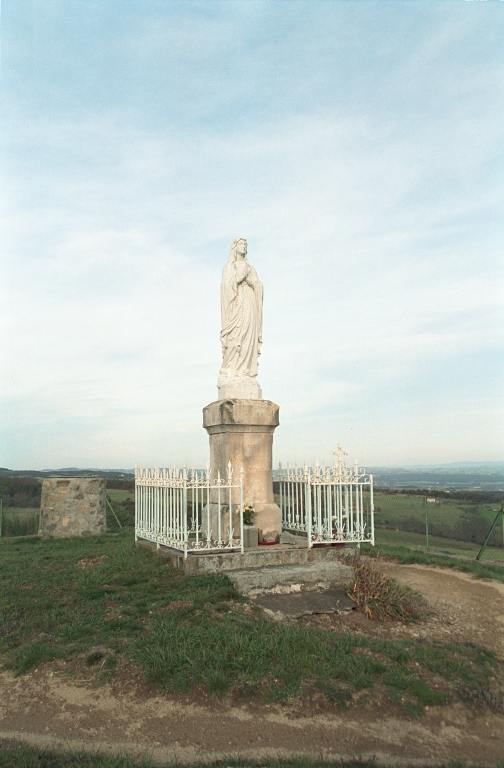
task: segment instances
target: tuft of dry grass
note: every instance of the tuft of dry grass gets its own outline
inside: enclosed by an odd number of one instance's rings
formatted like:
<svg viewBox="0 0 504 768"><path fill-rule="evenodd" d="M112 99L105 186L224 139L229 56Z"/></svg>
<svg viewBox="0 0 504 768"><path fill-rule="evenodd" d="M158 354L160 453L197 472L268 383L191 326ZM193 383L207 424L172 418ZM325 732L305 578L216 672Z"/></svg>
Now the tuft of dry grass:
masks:
<svg viewBox="0 0 504 768"><path fill-rule="evenodd" d="M459 697L462 702L473 709L480 710L487 708L496 713L504 713L504 698L497 692L482 688L477 688L465 686L460 686L457 691Z"/></svg>
<svg viewBox="0 0 504 768"><path fill-rule="evenodd" d="M364 562L356 562L354 566L354 578L351 584L347 585L347 594L357 605L358 609L364 613L370 620L393 621L417 621L421 619L425 611L425 604L423 598L406 585L401 585L393 579L387 577L374 566Z"/></svg>

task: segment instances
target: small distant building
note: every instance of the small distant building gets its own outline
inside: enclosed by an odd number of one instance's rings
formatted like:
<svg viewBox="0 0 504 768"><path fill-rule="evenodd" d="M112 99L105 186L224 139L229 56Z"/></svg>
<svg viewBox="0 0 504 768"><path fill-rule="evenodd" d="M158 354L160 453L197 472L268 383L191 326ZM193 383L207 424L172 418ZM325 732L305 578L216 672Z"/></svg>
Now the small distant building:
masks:
<svg viewBox="0 0 504 768"><path fill-rule="evenodd" d="M441 499L437 498L431 498L427 497L426 499L427 503L441 504Z"/></svg>

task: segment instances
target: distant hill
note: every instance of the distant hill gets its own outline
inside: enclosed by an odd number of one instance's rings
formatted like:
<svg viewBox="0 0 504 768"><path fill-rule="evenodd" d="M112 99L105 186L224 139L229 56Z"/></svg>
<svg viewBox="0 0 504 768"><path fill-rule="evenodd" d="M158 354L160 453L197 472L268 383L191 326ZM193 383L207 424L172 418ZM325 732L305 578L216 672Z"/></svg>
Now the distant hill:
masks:
<svg viewBox="0 0 504 768"><path fill-rule="evenodd" d="M481 464L479 468L467 461L464 468L459 465L446 465L442 467L420 467L416 468L366 467L367 472L372 473L377 487L406 488L417 488L451 490L485 490L504 491L504 463L496 462L490 469L487 464Z"/></svg>
<svg viewBox="0 0 504 768"><path fill-rule="evenodd" d="M365 466L366 473L373 474L374 483L377 488L441 490L465 490L504 491L504 462L459 462L443 465L423 465L399 467ZM273 470L273 479L278 481L278 470Z"/></svg>
<svg viewBox="0 0 504 768"><path fill-rule="evenodd" d="M456 462L440 464L421 464L378 467L378 469L385 470L456 470L462 470L464 471L473 469L479 471L488 469L491 472L500 471L504 472L504 461L487 461L481 462L465 461L463 462Z"/></svg>
<svg viewBox="0 0 504 768"><path fill-rule="evenodd" d="M42 478L55 476L72 477L98 476L110 479L125 479L134 478L134 470L120 470L86 469L70 468L35 470L12 470L5 468L0 468L0 477L31 477Z"/></svg>
<svg viewBox="0 0 504 768"><path fill-rule="evenodd" d="M41 471L53 474L74 472L80 475L84 473L89 474L91 473L96 474L107 474L105 473L134 475L134 469L116 469L90 468L80 469L76 467L69 467L65 468L47 469Z"/></svg>
<svg viewBox="0 0 504 768"><path fill-rule="evenodd" d="M435 490L465 490L504 491L504 462L457 462L443 465L413 465L401 467L366 467L366 471L373 474L376 488L395 488ZM55 476L102 476L111 481L129 480L134 478L134 469L98 469L94 468L82 469L68 467L57 469L33 470L12 470L0 467L0 477L26 477L41 478ZM273 479L278 480L278 470L273 470Z"/></svg>

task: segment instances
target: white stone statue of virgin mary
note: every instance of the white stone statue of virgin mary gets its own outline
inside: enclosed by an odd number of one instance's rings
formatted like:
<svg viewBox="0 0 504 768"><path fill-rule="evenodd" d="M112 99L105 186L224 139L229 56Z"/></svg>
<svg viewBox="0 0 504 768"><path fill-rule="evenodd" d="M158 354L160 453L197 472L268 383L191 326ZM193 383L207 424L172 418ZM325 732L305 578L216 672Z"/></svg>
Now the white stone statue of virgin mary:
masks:
<svg viewBox="0 0 504 768"><path fill-rule="evenodd" d="M262 342L262 319L263 287L254 268L247 260L247 241L243 238L236 238L232 244L228 260L223 270L221 286L221 340L223 359L218 382L219 399L235 398L248 399L262 399L261 389L257 381L258 359Z"/></svg>

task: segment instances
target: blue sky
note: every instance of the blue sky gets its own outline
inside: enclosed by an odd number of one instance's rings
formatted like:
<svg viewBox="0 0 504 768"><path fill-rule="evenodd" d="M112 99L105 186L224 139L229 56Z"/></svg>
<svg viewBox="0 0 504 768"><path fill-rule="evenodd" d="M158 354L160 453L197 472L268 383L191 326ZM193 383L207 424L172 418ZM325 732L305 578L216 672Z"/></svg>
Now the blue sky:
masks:
<svg viewBox="0 0 504 768"><path fill-rule="evenodd" d="M248 238L249 257L265 287L263 343L259 374L264 397L280 404L281 425L275 434L275 462L326 460L339 442L363 465L503 460L503 211L504 2L313 0L127 0L3 0L1 7L2 193L0 465L13 468L205 464L208 456L207 436L201 426L201 408L218 397L220 275L234 237Z"/></svg>

